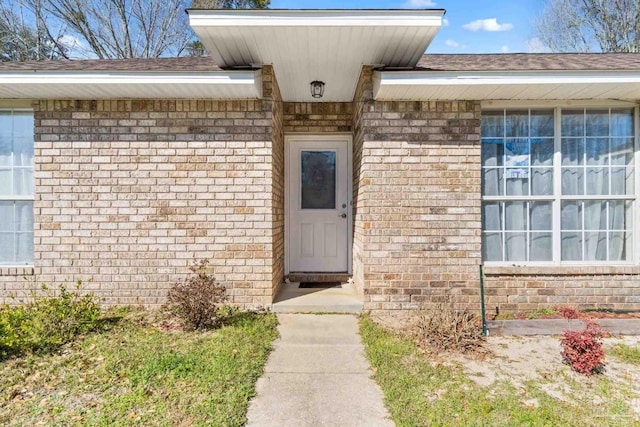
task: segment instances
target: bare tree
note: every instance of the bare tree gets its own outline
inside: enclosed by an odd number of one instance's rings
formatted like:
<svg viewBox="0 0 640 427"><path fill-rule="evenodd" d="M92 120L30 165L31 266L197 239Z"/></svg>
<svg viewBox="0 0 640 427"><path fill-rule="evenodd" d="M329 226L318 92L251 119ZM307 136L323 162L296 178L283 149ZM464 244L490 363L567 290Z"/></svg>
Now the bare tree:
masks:
<svg viewBox="0 0 640 427"><path fill-rule="evenodd" d="M589 52L593 51L612 52L640 52L640 0L549 0L548 4L535 23L537 33L542 42L553 51L562 52Z"/></svg>
<svg viewBox="0 0 640 427"><path fill-rule="evenodd" d="M194 37L184 10L187 5L184 0L19 0L23 6L27 8L54 44L61 45L74 41L76 56L104 58L150 58L164 56L180 56ZM61 26L65 28L64 35L60 37L53 36Z"/></svg>
<svg viewBox="0 0 640 427"><path fill-rule="evenodd" d="M191 4L191 0L0 0L0 59L7 60L70 58L98 58L102 59L147 58L188 55L201 56L206 54L204 47L196 38L189 24L185 9ZM211 8L265 8L270 0L206 0L205 5Z"/></svg>
<svg viewBox="0 0 640 427"><path fill-rule="evenodd" d="M0 61L16 61L35 60L54 59L65 56L65 50L61 45L59 50L55 44L51 42L51 38L43 32L41 26L36 23L35 27L24 15L22 8L13 5L0 5Z"/></svg>

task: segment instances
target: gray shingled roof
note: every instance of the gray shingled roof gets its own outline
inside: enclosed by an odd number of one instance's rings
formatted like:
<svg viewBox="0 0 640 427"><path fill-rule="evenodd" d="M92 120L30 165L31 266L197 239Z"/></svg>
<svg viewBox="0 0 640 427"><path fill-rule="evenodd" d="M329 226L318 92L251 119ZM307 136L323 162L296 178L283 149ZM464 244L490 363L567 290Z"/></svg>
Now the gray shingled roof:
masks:
<svg viewBox="0 0 640 427"><path fill-rule="evenodd" d="M640 70L640 54L631 53L591 54L536 54L519 53L515 54L425 54L416 67L436 71L559 71L563 70L578 71L596 70L600 71L611 70Z"/></svg>
<svg viewBox="0 0 640 427"><path fill-rule="evenodd" d="M640 54L627 53L613 54L519 54L425 54L415 68L436 71L516 71L569 70L578 71L594 70L598 71L629 70L640 70ZM0 63L0 72L5 71L122 71L143 72L147 71L158 72L218 71L222 69L209 57L182 57L180 58L132 59L110 60L75 60L12 62Z"/></svg>
<svg viewBox="0 0 640 427"><path fill-rule="evenodd" d="M209 57L183 57L179 58L126 59L100 60L63 60L41 61L13 62L4 62L0 63L0 71L108 71L141 72L149 71L156 72L177 72L200 71L219 71L222 69Z"/></svg>

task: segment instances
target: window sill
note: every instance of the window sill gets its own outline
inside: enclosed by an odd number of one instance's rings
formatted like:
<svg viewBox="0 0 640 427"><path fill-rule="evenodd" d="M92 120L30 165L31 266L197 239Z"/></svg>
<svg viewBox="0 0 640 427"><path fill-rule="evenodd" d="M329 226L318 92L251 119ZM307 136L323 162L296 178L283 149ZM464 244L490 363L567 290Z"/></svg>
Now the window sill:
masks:
<svg viewBox="0 0 640 427"><path fill-rule="evenodd" d="M492 276L509 275L514 276L557 275L561 276L576 275L640 275L640 266L636 265L626 265L610 266L602 265L598 266L586 265L582 266L576 265L570 266L529 266L495 266L485 265L484 270L485 276Z"/></svg>
<svg viewBox="0 0 640 427"><path fill-rule="evenodd" d="M30 276L35 275L34 265L9 266L9 265L6 266L0 265L0 276Z"/></svg>

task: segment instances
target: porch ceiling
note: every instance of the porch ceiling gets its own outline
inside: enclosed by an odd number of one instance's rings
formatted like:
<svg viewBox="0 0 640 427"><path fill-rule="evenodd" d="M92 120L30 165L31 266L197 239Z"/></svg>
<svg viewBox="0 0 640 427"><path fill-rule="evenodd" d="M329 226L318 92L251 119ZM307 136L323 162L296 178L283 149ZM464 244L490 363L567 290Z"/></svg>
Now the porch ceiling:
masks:
<svg viewBox="0 0 640 427"><path fill-rule="evenodd" d="M224 68L273 65L277 77L283 100L296 102L327 101L343 102L352 101L362 65L373 65L395 67L415 67L441 26L444 10L198 10L190 9L189 16L191 25L217 64ZM326 83L323 99L313 99L310 93L310 81L319 80Z"/></svg>
<svg viewBox="0 0 640 427"><path fill-rule="evenodd" d="M443 72L423 71L405 72L383 71L374 73L374 98L379 100L554 100L607 99L632 100L640 99L640 71L510 71L506 70L502 72Z"/></svg>

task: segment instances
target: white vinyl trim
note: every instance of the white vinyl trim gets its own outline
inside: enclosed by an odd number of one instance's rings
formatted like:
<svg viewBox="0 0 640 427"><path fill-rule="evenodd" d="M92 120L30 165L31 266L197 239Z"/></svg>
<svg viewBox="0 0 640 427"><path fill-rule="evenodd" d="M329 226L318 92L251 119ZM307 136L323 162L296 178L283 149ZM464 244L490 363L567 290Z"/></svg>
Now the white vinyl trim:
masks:
<svg viewBox="0 0 640 427"><path fill-rule="evenodd" d="M481 108L484 110L498 109L496 110L507 109L525 108L530 109L547 108L551 109L560 108L611 108L622 107L632 108L638 105L636 102L617 100L486 100L481 102Z"/></svg>
<svg viewBox="0 0 640 427"><path fill-rule="evenodd" d="M255 85L256 77L256 71L194 72L175 73L157 72L148 72L144 73L134 72L110 72L82 71L80 72L0 72L0 85L39 84L53 85L58 84L88 84L93 85L126 84L130 85L147 84L160 86L173 84L182 85L199 85L203 84L214 85Z"/></svg>
<svg viewBox="0 0 640 427"><path fill-rule="evenodd" d="M379 71L374 73L374 98L380 100L487 100L521 100L538 99L542 100L571 99L625 99L634 100L639 97L640 72L636 71L524 71L477 72Z"/></svg>
<svg viewBox="0 0 640 427"><path fill-rule="evenodd" d="M32 195L14 195L16 196L10 195L0 195L0 201L34 201L36 196Z"/></svg>
<svg viewBox="0 0 640 427"><path fill-rule="evenodd" d="M146 99L172 98L183 99L259 99L262 95L262 86L261 71L237 71L185 72L98 72L94 71L54 72L0 72L0 97L8 99L111 99L116 98L129 99L133 98Z"/></svg>
<svg viewBox="0 0 640 427"><path fill-rule="evenodd" d="M310 26L323 27L347 26L356 27L368 27L416 25L441 27L444 13L443 9L425 10L288 10L267 9L259 10L202 10L188 9L189 19L191 27L204 27L208 26L225 27L281 27L285 26L298 27L306 27Z"/></svg>
<svg viewBox="0 0 640 427"><path fill-rule="evenodd" d="M376 79L378 87L400 85L438 86L445 85L454 86L458 85L462 86L503 85L556 84L580 84L611 83L615 84L624 83L640 83L640 73L636 71L579 71L533 71L485 72L433 72L429 71L413 72L376 72Z"/></svg>

